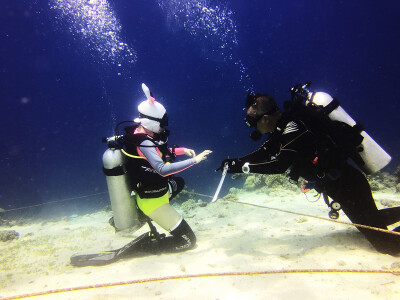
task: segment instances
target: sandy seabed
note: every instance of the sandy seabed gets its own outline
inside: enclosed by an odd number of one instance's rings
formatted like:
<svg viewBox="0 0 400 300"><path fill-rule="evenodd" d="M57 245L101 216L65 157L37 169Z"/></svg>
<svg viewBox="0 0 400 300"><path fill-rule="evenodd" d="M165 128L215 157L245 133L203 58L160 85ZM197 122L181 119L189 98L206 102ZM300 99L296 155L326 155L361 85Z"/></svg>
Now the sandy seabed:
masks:
<svg viewBox="0 0 400 300"><path fill-rule="evenodd" d="M116 234L108 222L112 212L102 211L83 216L72 216L56 222L43 222L9 228L4 227L0 230L13 229L20 234L19 239L8 242L0 242L0 298L14 298L19 295L52 292L37 298L44 299L247 299L400 299L400 258L378 253L353 226L335 223L307 216L288 213L271 209L276 208L321 217L328 219L328 209L322 199L310 204L302 194L291 192L272 192L268 195L253 193L237 193L239 201L269 207L263 208L221 200L216 203L180 210L197 235L198 243L195 249L183 253L157 255L121 260L109 265L98 267L74 267L69 264L70 258L74 253L91 253L120 248L143 232L148 231L147 225L134 233L124 232ZM400 202L398 194L374 194L379 207L382 199ZM378 271L374 273L348 272L349 270L366 271ZM339 221L349 222L342 212ZM54 292L60 289L77 289L73 291ZM204 274L221 275L217 276L203 276Z"/></svg>

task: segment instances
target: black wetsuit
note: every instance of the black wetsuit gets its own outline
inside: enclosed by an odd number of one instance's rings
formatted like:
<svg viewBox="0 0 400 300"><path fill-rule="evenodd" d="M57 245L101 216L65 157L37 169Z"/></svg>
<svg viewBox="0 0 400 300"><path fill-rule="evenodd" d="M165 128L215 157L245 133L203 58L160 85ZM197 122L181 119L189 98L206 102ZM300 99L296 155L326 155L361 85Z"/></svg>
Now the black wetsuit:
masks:
<svg viewBox="0 0 400 300"><path fill-rule="evenodd" d="M353 223L361 224L386 229L390 225L400 221L400 207L378 210L374 201L368 181L360 171L346 162L332 162L331 170L322 171L318 166L318 138L313 132L302 120L289 119L285 114L278 123L276 129L265 143L256 151L239 159L239 163L229 170L233 172L242 172L241 167L245 162L249 162L250 172L265 174L280 174L291 168L291 172L294 177L301 177L309 181L316 182L316 190L325 193L340 204L344 212ZM392 255L400 253L400 236L359 227L358 228L363 234L378 251ZM399 231L399 227L394 230Z"/></svg>

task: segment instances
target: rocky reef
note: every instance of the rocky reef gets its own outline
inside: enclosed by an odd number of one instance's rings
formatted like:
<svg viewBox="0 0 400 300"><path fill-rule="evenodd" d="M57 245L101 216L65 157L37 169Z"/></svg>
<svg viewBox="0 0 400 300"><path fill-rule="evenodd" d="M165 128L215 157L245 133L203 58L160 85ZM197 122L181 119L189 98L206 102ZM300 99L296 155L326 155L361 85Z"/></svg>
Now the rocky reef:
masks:
<svg viewBox="0 0 400 300"><path fill-rule="evenodd" d="M192 200L190 199L194 197L192 196L196 194L194 190L189 188L186 185L183 190L176 196L173 198L172 203L179 204L181 204L187 201Z"/></svg>
<svg viewBox="0 0 400 300"><path fill-rule="evenodd" d="M18 239L19 237L19 233L14 230L4 230L0 231L0 241L3 242L12 241L10 240Z"/></svg>
<svg viewBox="0 0 400 300"><path fill-rule="evenodd" d="M241 191L268 193L275 193L283 190L286 192L298 192L301 179L298 184L294 184L289 181L288 174L284 173L285 174L274 174L270 175L258 174L234 174L233 179L241 178L244 179L243 189L233 188L229 189L231 194L235 194ZM400 165L393 173L385 172L378 172L372 175L367 175L367 180L369 181L372 192L377 192L400 193Z"/></svg>
<svg viewBox="0 0 400 300"><path fill-rule="evenodd" d="M395 171L394 170L393 176L395 176L397 180L396 181L396 192L400 193L400 166L398 166Z"/></svg>
<svg viewBox="0 0 400 300"><path fill-rule="evenodd" d="M282 190L290 191L295 192L299 190L299 187L295 184L289 182L289 178L287 177L287 173L282 174L273 174L269 175L259 174L235 174L234 179L240 178L244 178L243 191L253 192L254 191L262 193L267 193ZM237 193L241 189L233 188L229 190L232 193Z"/></svg>
<svg viewBox="0 0 400 300"><path fill-rule="evenodd" d="M387 172L378 172L372 175L368 175L367 178L370 184L372 192L373 191L379 191L386 192L384 191L390 192L394 192L400 193L400 165L393 174L391 174Z"/></svg>

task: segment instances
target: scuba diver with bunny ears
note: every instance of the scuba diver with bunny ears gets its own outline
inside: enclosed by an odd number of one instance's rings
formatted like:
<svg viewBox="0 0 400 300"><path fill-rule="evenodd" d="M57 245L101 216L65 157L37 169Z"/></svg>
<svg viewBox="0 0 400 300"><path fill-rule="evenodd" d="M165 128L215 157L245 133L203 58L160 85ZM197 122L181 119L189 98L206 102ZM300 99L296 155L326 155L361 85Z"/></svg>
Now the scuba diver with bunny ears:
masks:
<svg viewBox="0 0 400 300"><path fill-rule="evenodd" d="M167 144L169 133L168 128L168 116L163 105L156 101L146 85L142 83L142 87L147 99L141 102L138 107L139 116L133 121L123 121L116 125L115 136L102 140L107 142L108 147L103 156L103 171L105 175L113 213L110 223L117 231L128 229L137 230L147 221L151 231L143 234L121 248L93 254L76 254L71 257L71 264L75 266L103 265L111 263L123 258L146 254L158 254L164 252L179 252L191 249L196 245L196 237L190 226L176 210L169 203L184 187L184 179L174 175L205 160L212 151L206 150L197 155L193 149L175 147L169 148ZM119 135L119 125L127 122L135 124L124 128L125 134ZM156 223L168 232L169 236L158 233L152 221ZM177 155L188 155L189 159L175 162Z"/></svg>
<svg viewBox="0 0 400 300"><path fill-rule="evenodd" d="M169 203L184 187L184 180L180 177L175 177L174 175L206 159L211 150L206 150L197 155L192 149L174 147L168 149L167 142L169 131L164 127L168 126L168 116L163 105L156 101L144 83L142 88L148 98L138 106L139 116L135 121L140 125L127 128L123 140L125 147L123 152L127 157L126 169L130 176L130 181L137 195L136 199L138 207L145 215L169 232L171 236L164 238L159 241L158 249L169 252L187 250L193 248L196 242L196 237L189 225ZM176 156L185 154L192 158L177 162L167 162L167 158L174 161Z"/></svg>

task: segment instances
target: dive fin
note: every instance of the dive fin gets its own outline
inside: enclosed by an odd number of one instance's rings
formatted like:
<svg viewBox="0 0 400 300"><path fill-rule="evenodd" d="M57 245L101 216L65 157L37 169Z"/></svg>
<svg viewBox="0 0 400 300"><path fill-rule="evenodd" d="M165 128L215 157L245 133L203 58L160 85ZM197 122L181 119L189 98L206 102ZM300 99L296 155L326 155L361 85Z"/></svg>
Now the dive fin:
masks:
<svg viewBox="0 0 400 300"><path fill-rule="evenodd" d="M102 252L95 254L76 254L71 257L71 265L76 266L82 267L85 266L100 266L108 264L113 262L117 260L117 252L112 251L108 251L106 252Z"/></svg>
<svg viewBox="0 0 400 300"><path fill-rule="evenodd" d="M150 233L148 232L141 235L127 244L121 248L113 250L107 251L91 254L76 254L72 256L70 261L71 265L80 267L87 266L100 266L109 264L114 262L136 251L140 252L140 246L150 238Z"/></svg>

